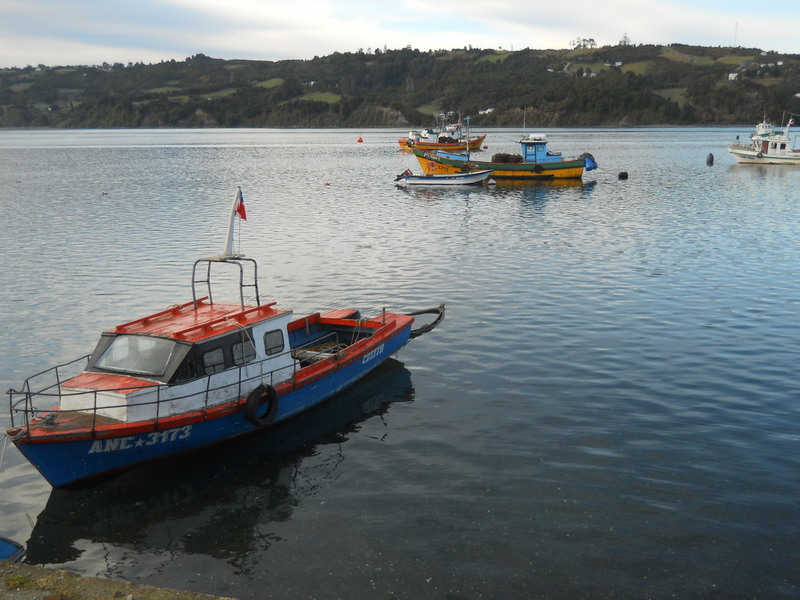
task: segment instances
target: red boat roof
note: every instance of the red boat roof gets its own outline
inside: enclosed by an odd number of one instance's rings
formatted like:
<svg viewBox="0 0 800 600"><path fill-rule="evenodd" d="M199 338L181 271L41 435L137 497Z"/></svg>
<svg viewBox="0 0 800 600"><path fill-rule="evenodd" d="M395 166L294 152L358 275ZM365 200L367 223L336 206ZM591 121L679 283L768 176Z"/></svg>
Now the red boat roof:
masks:
<svg viewBox="0 0 800 600"><path fill-rule="evenodd" d="M118 326L110 332L118 334L146 334L193 342L199 341L222 334L237 328L246 327L267 319L273 318L289 311L274 309L275 302L258 306L245 306L243 310L241 304L221 303L208 303L205 296L196 302L189 302L182 305L176 305L165 310Z"/></svg>
<svg viewBox="0 0 800 600"><path fill-rule="evenodd" d="M108 373L102 373L82 372L63 383L62 387L67 388L81 388L91 390L97 390L114 391L120 394L126 395L144 388L159 385L158 382L118 374Z"/></svg>

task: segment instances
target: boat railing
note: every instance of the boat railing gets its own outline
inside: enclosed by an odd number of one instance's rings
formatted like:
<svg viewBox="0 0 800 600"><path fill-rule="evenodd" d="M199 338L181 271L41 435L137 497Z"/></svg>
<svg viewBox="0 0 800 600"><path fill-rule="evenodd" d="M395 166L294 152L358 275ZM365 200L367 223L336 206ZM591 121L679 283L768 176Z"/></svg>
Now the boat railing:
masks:
<svg viewBox="0 0 800 600"><path fill-rule="evenodd" d="M40 372L24 381L21 390L8 389L11 429L20 428L27 430L34 420L53 421L61 414L86 414L92 418L86 425L94 432L100 421L105 421L103 413L118 409L140 408L154 405L155 414L153 420L156 426L166 418L175 418L175 413L166 414L162 408L165 404L197 398L199 392L195 391L180 395L167 394L175 385L160 383L96 390L85 390L67 391L65 383L81 371L66 373L65 368L87 359L88 356ZM218 384L214 374L205 375L205 389L203 393L203 405L186 411L205 410L225 402L211 404L210 399L215 392L236 387L235 399L245 398L249 390L264 382L273 385L292 377L299 368L295 360L293 365L264 371L256 367L269 361L264 360L235 367L238 372L236 379L228 379ZM108 394L129 394L138 391L149 391L148 398L133 403L121 402L117 404L101 403L100 397L108 398ZM87 401L79 408L62 409L60 405L63 399L72 397L84 397ZM291 375L286 376L287 369L293 369Z"/></svg>
<svg viewBox="0 0 800 600"><path fill-rule="evenodd" d="M88 362L89 355L85 355L71 361L54 366L39 372L27 378L24 382L20 391L9 389L7 393L9 397L9 409L12 427L15 427L14 414L18 412L25 413L25 424L27 428L29 418L36 416L40 411L33 403L33 398L37 397L46 398L58 398L63 395L62 388L63 383L81 371ZM24 400L25 408L20 410L19 406Z"/></svg>
<svg viewBox="0 0 800 600"><path fill-rule="evenodd" d="M210 399L216 392L236 386L235 398L240 399L247 396L250 390L263 383L274 385L289 380L296 381L297 371L306 366L328 359L339 360L347 348L360 339L372 334L374 330L355 328L348 338L343 332L333 331L285 351L294 359L291 364L267 371L259 368L272 360L276 356L234 367L239 373L235 380L230 378L218 384L216 374L205 375L205 390L201 392L194 391L178 396L166 393L174 388L175 384L158 383L98 390L83 390L69 391L64 384L84 369L89 355L49 368L26 379L20 391L8 389L11 429L18 428L28 429L34 420L56 420L59 414L86 414L92 418L86 425L93 433L101 422L106 422L104 414L114 410L154 406L155 413L153 419L156 429L162 420L175 417L177 413L165 413L162 407L168 403L176 403L198 397L198 393L204 394L203 405L186 411L206 410L226 401L210 404ZM150 393L139 402L112 404L107 403L108 394L127 394L145 390ZM88 400L79 408L62 409L60 405L67 397L84 397ZM231 401L235 394L228 394ZM106 401L101 403L100 396ZM291 369L291 376L286 370Z"/></svg>

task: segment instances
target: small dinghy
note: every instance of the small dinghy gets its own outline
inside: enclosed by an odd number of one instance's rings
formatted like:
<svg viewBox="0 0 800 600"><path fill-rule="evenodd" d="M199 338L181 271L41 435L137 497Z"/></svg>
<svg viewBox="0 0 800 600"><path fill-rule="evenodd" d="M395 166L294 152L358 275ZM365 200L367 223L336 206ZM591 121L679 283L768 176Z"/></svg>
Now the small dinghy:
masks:
<svg viewBox="0 0 800 600"><path fill-rule="evenodd" d="M492 170L484 170L445 175L440 174L432 175L415 175L409 170L407 170L397 176L395 180L398 186L441 186L464 185L482 185L492 174Z"/></svg>

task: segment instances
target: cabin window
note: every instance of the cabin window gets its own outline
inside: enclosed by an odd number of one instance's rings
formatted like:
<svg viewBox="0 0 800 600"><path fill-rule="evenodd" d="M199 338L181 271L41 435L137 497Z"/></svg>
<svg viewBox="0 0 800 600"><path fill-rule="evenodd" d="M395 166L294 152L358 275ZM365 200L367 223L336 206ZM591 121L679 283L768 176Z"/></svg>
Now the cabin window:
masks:
<svg viewBox="0 0 800 600"><path fill-rule="evenodd" d="M189 356L177 371L173 382L180 382L189 381L198 377L196 361L195 356Z"/></svg>
<svg viewBox="0 0 800 600"><path fill-rule="evenodd" d="M164 375L175 345L174 341L166 339L140 335L118 335L110 344L96 362L94 367L104 370L121 373L159 377Z"/></svg>
<svg viewBox="0 0 800 600"><path fill-rule="evenodd" d="M284 351L284 343L283 332L280 330L274 330L265 333L264 338L265 350L267 355L273 355Z"/></svg>
<svg viewBox="0 0 800 600"><path fill-rule="evenodd" d="M251 340L248 338L241 342L234 343L232 349L234 364L240 366L248 363L255 359L256 355L255 348Z"/></svg>
<svg viewBox="0 0 800 600"><path fill-rule="evenodd" d="M207 375L223 371L225 368L225 362L224 353L222 348L217 348L203 354L203 364L204 370Z"/></svg>

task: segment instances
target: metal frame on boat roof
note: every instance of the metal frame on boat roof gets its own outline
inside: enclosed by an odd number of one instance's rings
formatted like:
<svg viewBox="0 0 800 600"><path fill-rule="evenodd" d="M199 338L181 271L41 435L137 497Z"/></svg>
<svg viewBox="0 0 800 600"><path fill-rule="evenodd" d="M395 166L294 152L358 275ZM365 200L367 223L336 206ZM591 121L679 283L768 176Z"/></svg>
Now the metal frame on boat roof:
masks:
<svg viewBox="0 0 800 600"><path fill-rule="evenodd" d="M198 307L199 302L196 290L196 284L205 282L208 293L207 297L210 305L214 303L211 286L211 271L213 263L235 263L239 269L239 290L241 310L245 312L245 288L250 287L255 289L255 304L260 307L260 299L258 285L257 263L254 259L248 258L242 254L234 252L234 229L237 216L244 218L244 212L240 213L239 208L243 209L243 199L241 189L239 186L231 206L226 238L225 248L222 254L215 256L196 260L193 266L192 275L192 292L194 309ZM249 262L253 268L252 283L244 284L244 270L242 262ZM206 279L198 279L197 268L200 263L207 263Z"/></svg>
<svg viewBox="0 0 800 600"><path fill-rule="evenodd" d="M258 284L257 263L254 259L239 255L233 256L221 256L198 259L194 262L192 273L192 294L194 307L197 308L199 300L196 290L196 284L202 283L206 284L208 303L213 304L213 300L211 280L211 271L213 263L220 263L235 264L239 269L239 292L242 311L245 311L245 288L254 288L255 292L255 302L256 306L260 306L260 300ZM253 269L252 283L245 283L244 276L244 268L241 262L247 262L251 264ZM198 278L197 270L199 263L207 263L207 266L205 279Z"/></svg>

